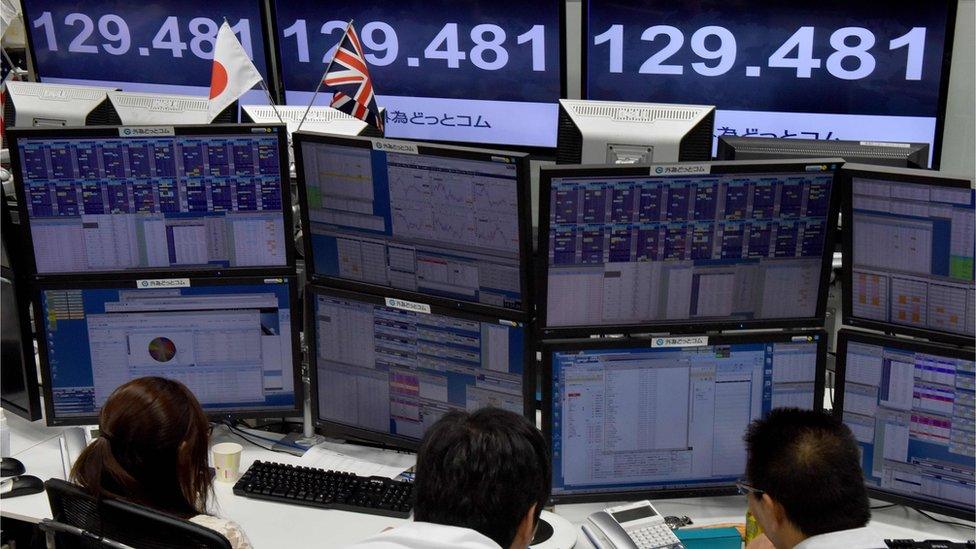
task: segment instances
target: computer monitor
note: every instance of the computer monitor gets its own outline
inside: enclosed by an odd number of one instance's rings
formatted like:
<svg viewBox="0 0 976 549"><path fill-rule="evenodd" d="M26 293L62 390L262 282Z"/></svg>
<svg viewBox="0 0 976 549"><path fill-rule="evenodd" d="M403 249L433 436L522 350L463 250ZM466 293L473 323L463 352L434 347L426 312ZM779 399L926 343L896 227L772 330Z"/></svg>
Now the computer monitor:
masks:
<svg viewBox="0 0 976 549"><path fill-rule="evenodd" d="M929 143L910 143L851 141L761 137L738 137L720 136L718 140L717 160L759 160L832 157L842 157L845 161L869 164L923 169L928 168L929 150Z"/></svg>
<svg viewBox="0 0 976 549"><path fill-rule="evenodd" d="M31 266L38 275L81 275L175 269L181 272L229 271L264 273L294 265L285 127L281 125L204 125L198 126L122 127L81 128L53 130L11 129L8 133L21 217L33 246L27 246Z"/></svg>
<svg viewBox="0 0 976 549"><path fill-rule="evenodd" d="M30 421L41 419L41 407L38 372L36 366L34 342L30 319L30 303L26 277L18 276L19 263L10 259L18 257L20 248L16 242L9 242L19 234L12 222L5 199L0 201L0 250L3 254L0 269L0 343L0 406L4 411L13 413Z"/></svg>
<svg viewBox="0 0 976 549"><path fill-rule="evenodd" d="M21 0L29 54L38 79L46 83L98 85L138 92L208 96L213 66L213 50L219 27L226 20L273 94L277 83L270 69L271 54L265 40L265 2L261 0L167 0L163 3L78 1L74 0ZM257 86L240 98L243 104L268 102L266 92Z"/></svg>
<svg viewBox="0 0 976 549"><path fill-rule="evenodd" d="M557 100L565 95L565 0L499 0L474 4L445 0L365 0L343 3L327 3L316 0L272 0L271 9L277 60L286 104L303 107L309 104L349 21L353 21L368 66L378 106L387 108L385 136L397 138L552 149L556 144ZM335 88L323 85L314 99L316 105L329 105Z"/></svg>
<svg viewBox="0 0 976 549"><path fill-rule="evenodd" d="M543 422L550 444L552 464L552 497L554 502L609 501L735 493L734 483L745 473L746 449L743 437L750 422L781 406L822 410L826 354L826 332L818 331L668 338L590 339L552 341L543 344Z"/></svg>
<svg viewBox="0 0 976 549"><path fill-rule="evenodd" d="M873 497L974 521L974 491L976 487L976 438L974 410L976 403L976 369L973 350L913 340L841 330L838 335L834 402L834 412L852 431L860 447L866 486Z"/></svg>
<svg viewBox="0 0 976 549"><path fill-rule="evenodd" d="M534 350L525 323L457 311L447 307L309 285L306 292L310 301L309 351L314 422L328 435L372 441L398 447L415 449L427 428L448 412L455 409L472 411L485 406L500 407L535 419L535 373L532 367Z"/></svg>
<svg viewBox="0 0 976 549"><path fill-rule="evenodd" d="M932 157L927 163L938 168L949 90L949 76L957 12L958 0L942 0L926 4L925 10L910 2L851 2L844 0L799 0L758 3L754 0L701 0L679 3L668 0L582 0L582 99L673 103L716 104L715 136L754 136L827 140L886 141L930 144Z"/></svg>
<svg viewBox="0 0 976 549"><path fill-rule="evenodd" d="M888 168L846 164L841 171L844 210L843 255L844 324L970 345L976 341L976 286L974 282L974 233L976 229L976 194L970 180L930 171Z"/></svg>
<svg viewBox="0 0 976 549"><path fill-rule="evenodd" d="M804 161L763 161L660 165L647 167L591 166L542 167L540 179L540 287L537 311L540 328L546 336L582 336L595 333L671 332L731 328L810 327L823 326L836 222L837 199L834 184L839 158Z"/></svg>
<svg viewBox="0 0 976 549"><path fill-rule="evenodd" d="M211 121L208 112L208 100L207 96L174 95L113 91L108 93L108 97L114 109L115 116L110 119L107 125L165 125L186 124L237 123L238 106L236 101L227 107Z"/></svg>
<svg viewBox="0 0 976 549"><path fill-rule="evenodd" d="M492 314L526 313L529 309L529 259L531 251L528 170L527 154L399 141L323 135L300 131L293 134L303 225L310 230L306 236L306 267L312 278L349 289L369 288L373 291L425 302L432 300Z"/></svg>
<svg viewBox="0 0 976 549"><path fill-rule="evenodd" d="M715 106L612 102L559 99L559 127L557 151L557 164L601 164L646 165L654 163L686 161L710 161Z"/></svg>
<svg viewBox="0 0 976 549"><path fill-rule="evenodd" d="M242 110L242 121L247 122L274 124L283 120L286 125L289 135L297 131L300 123L303 130L313 132L351 136L358 136L383 137L382 133L376 127L337 109L326 106L314 106L310 109L302 106L243 105Z"/></svg>
<svg viewBox="0 0 976 549"><path fill-rule="evenodd" d="M88 281L65 280L36 286L37 326L47 419L49 425L96 424L99 411L109 395L121 384L142 376L160 376L181 381L193 392L210 417L284 417L301 413L301 396L298 303L296 277L265 277L172 278L156 273L143 279Z"/></svg>
<svg viewBox="0 0 976 549"><path fill-rule="evenodd" d="M15 128L43 127L58 128L68 126L93 126L109 124L115 115L107 95L114 88L73 85L36 83L9 80L5 83L6 89L6 96L3 107L4 111L3 123L6 129Z"/></svg>

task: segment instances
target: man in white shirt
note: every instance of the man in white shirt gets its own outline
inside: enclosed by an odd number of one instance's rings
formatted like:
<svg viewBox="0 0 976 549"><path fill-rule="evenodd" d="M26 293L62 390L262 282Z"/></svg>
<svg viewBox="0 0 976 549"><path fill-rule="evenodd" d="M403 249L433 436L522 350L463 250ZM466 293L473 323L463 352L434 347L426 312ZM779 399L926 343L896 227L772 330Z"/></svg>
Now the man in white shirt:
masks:
<svg viewBox="0 0 976 549"><path fill-rule="evenodd" d="M792 408L772 410L767 417L753 422L745 437L748 453L746 470L747 480L739 481L739 491L747 494L749 509L765 532L768 542L761 540L749 548L767 546L769 541L777 549L819 549L842 547L846 549L885 549L886 543L866 527L870 517L869 500L865 489L857 444L850 430L842 423L826 413Z"/></svg>
<svg viewBox="0 0 976 549"><path fill-rule="evenodd" d="M526 549L531 541L543 507L549 498L551 487L550 468L546 444L539 430L523 416L497 408L484 408L473 413L456 411L448 413L427 430L418 452L415 485L414 522L387 531L354 546L358 549L501 549Z"/></svg>

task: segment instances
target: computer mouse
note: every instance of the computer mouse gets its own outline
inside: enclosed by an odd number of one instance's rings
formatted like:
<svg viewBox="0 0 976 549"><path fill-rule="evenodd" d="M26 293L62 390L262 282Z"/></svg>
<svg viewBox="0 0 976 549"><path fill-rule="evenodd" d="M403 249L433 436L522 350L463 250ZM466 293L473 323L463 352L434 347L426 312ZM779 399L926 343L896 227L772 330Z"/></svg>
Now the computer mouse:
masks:
<svg viewBox="0 0 976 549"><path fill-rule="evenodd" d="M8 477L22 475L25 471L25 467L19 460L12 458L5 457L0 459L0 477Z"/></svg>
<svg viewBox="0 0 976 549"><path fill-rule="evenodd" d="M29 475L23 475L6 479L0 482L0 499L4 499L39 493L44 491L44 483L40 478Z"/></svg>

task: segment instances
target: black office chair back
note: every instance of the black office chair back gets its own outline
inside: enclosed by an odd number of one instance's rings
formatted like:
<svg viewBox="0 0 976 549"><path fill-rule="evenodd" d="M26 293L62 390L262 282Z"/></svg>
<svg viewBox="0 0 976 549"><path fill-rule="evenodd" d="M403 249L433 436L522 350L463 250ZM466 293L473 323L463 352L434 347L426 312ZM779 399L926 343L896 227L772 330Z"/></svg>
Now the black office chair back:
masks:
<svg viewBox="0 0 976 549"><path fill-rule="evenodd" d="M113 499L97 500L72 483L56 479L50 479L45 484L54 520L80 528L92 534L141 549L232 549L229 541L221 534L200 525L183 520L140 505ZM58 532L54 537L57 549L90 549L104 546L98 542Z"/></svg>

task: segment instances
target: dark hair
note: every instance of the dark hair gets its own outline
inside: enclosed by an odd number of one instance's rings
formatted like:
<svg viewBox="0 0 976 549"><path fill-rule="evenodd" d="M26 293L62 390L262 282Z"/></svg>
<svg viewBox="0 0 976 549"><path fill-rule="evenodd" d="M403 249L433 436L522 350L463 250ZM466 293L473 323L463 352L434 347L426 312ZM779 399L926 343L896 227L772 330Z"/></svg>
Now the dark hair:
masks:
<svg viewBox="0 0 976 549"><path fill-rule="evenodd" d="M504 547L509 547L515 538L519 524L534 503L536 522L549 497L551 488L550 467L545 441L538 429L522 416L505 410L488 407L472 413L453 411L440 418L426 433L417 455L414 520L474 529Z"/></svg>
<svg viewBox="0 0 976 549"><path fill-rule="evenodd" d="M750 426L745 437L748 450L747 471L748 479L754 487L764 491L783 506L789 519L806 537L865 526L870 519L869 500L865 489L858 446L848 427L827 413L793 408L773 409L765 419L756 420Z"/></svg>
<svg viewBox="0 0 976 549"><path fill-rule="evenodd" d="M209 423L197 399L181 382L158 377L143 377L131 381L117 388L102 406L99 421L100 436L80 454L71 471L71 479L95 497L122 499L144 505L183 518L205 513L206 502L212 491L212 481L208 466Z"/></svg>

